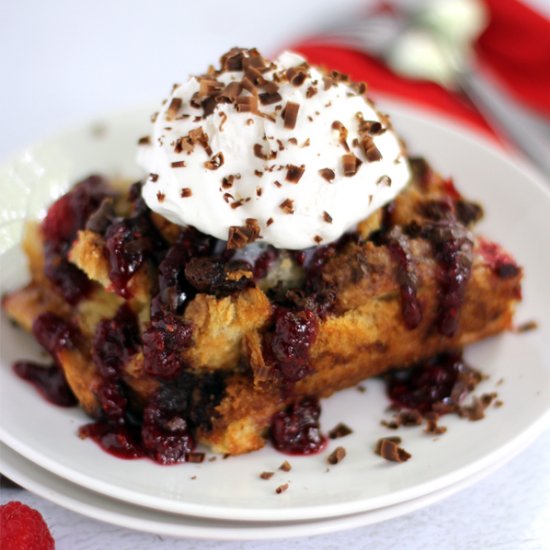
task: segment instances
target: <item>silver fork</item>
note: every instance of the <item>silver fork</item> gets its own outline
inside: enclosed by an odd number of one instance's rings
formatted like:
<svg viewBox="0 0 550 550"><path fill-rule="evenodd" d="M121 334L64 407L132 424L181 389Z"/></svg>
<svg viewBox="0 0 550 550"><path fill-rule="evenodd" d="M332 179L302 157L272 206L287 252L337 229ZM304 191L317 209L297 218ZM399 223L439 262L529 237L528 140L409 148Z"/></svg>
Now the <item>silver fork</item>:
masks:
<svg viewBox="0 0 550 550"><path fill-rule="evenodd" d="M550 179L550 121L521 105L499 86L477 69L471 45L486 25L486 15L482 6L477 0L426 0L406 9L397 10L393 13L383 13L341 21L323 30L314 36L323 42L348 46L383 59L397 73L408 77L432 80L454 91L460 90L467 96L492 125L520 149L539 169L546 177Z"/></svg>

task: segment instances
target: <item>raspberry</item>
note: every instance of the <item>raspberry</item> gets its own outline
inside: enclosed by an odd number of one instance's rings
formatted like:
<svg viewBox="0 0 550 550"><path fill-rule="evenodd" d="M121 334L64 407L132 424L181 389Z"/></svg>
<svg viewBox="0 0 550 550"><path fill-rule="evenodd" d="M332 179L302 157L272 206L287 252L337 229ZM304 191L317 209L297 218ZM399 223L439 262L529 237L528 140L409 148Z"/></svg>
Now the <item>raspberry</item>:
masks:
<svg viewBox="0 0 550 550"><path fill-rule="evenodd" d="M13 501L0 506L0 547L4 550L54 550L55 544L47 525L42 516L39 512L18 501Z"/></svg>

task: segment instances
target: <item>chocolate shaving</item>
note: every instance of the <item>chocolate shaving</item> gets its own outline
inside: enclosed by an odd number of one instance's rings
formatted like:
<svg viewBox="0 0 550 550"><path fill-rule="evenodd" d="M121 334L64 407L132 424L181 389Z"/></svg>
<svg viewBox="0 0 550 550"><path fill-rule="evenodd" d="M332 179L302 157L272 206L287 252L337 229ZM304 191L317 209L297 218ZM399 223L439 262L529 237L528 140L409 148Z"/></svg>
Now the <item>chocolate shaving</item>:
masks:
<svg viewBox="0 0 550 550"><path fill-rule="evenodd" d="M138 139L138 145L149 145L151 144L151 140L150 136L144 136Z"/></svg>
<svg viewBox="0 0 550 550"><path fill-rule="evenodd" d="M159 191L158 191L156 195L157 197L158 202L162 203L163 202L165 198L165 194Z"/></svg>
<svg viewBox="0 0 550 550"><path fill-rule="evenodd" d="M256 196L261 197L263 192L263 189L261 187L257 187L256 190Z"/></svg>
<svg viewBox="0 0 550 550"><path fill-rule="evenodd" d="M220 111L219 114L220 118L222 119L219 126L219 131L221 132L223 131L223 127L225 124L228 118L226 113L224 111Z"/></svg>
<svg viewBox="0 0 550 550"><path fill-rule="evenodd" d="M245 200L244 199L240 199L231 203L230 205L232 209L236 209L242 206L245 202Z"/></svg>
<svg viewBox="0 0 550 550"><path fill-rule="evenodd" d="M293 137L288 139L288 142L293 145L297 145L298 142L296 138Z"/></svg>
<svg viewBox="0 0 550 550"><path fill-rule="evenodd" d="M196 142L203 147L208 155L211 156L212 154L212 150L209 145L208 138L207 134L203 131L202 126L194 129L189 132L187 138L193 147ZM194 150L192 146L191 151Z"/></svg>
<svg viewBox="0 0 550 550"><path fill-rule="evenodd" d="M236 98L236 103L235 107L238 112L256 112L258 104L256 96L240 96Z"/></svg>
<svg viewBox="0 0 550 550"><path fill-rule="evenodd" d="M428 411L430 412L425 413L424 418L426 421L426 427L425 431L430 434L436 435L440 435L446 432L447 428L443 426L438 426L439 415L432 411Z"/></svg>
<svg viewBox="0 0 550 550"><path fill-rule="evenodd" d="M288 489L289 485L289 483L285 483L277 487L275 491L277 493L275 494L280 494L284 492Z"/></svg>
<svg viewBox="0 0 550 550"><path fill-rule="evenodd" d="M362 161L352 153L349 153L342 156L342 165L344 176L348 177L353 176L357 173L358 169L362 163Z"/></svg>
<svg viewBox="0 0 550 550"><path fill-rule="evenodd" d="M459 415L463 417L467 417L471 421L477 421L483 419L485 415L484 411L486 407L482 401L482 400L476 397L473 397L471 405L461 406L459 410Z"/></svg>
<svg viewBox="0 0 550 550"><path fill-rule="evenodd" d="M316 244L320 244L323 240L323 238L319 235L315 235L313 239Z"/></svg>
<svg viewBox="0 0 550 550"><path fill-rule="evenodd" d="M308 69L309 68L307 64L303 63L301 65L287 69L286 74L287 79L293 86L297 87L301 86L307 77L309 76Z"/></svg>
<svg viewBox="0 0 550 550"><path fill-rule="evenodd" d="M412 456L400 446L399 447L400 438L382 438L377 442L376 454L378 454L386 460L401 463L406 461Z"/></svg>
<svg viewBox="0 0 550 550"><path fill-rule="evenodd" d="M262 145L257 143L253 146L254 155L259 158L263 160L270 160L275 159L277 155L277 151L270 151L269 153L265 153Z"/></svg>
<svg viewBox="0 0 550 550"><path fill-rule="evenodd" d="M336 84L332 78L330 76L326 75L324 76L323 77L323 83L324 89L325 91L332 87L333 86L337 85Z"/></svg>
<svg viewBox="0 0 550 550"><path fill-rule="evenodd" d="M259 94L259 98L261 103L264 105L268 105L276 103L282 101L282 97L279 92L264 92Z"/></svg>
<svg viewBox="0 0 550 550"><path fill-rule="evenodd" d="M532 320L523 323L517 326L515 330L519 333L523 333L538 329L538 324L536 321Z"/></svg>
<svg viewBox="0 0 550 550"><path fill-rule="evenodd" d="M350 87L359 95L363 95L366 91L367 90L367 86L365 82L361 82L357 83L355 82L350 85Z"/></svg>
<svg viewBox="0 0 550 550"><path fill-rule="evenodd" d="M268 480L271 479L272 476L273 478L274 472L264 471L259 476L260 478L264 480Z"/></svg>
<svg viewBox="0 0 550 550"><path fill-rule="evenodd" d="M185 167L186 165L185 161L181 160L179 161L175 161L171 163L171 167L176 168Z"/></svg>
<svg viewBox="0 0 550 550"><path fill-rule="evenodd" d="M328 432L329 439L335 439L344 437L353 433L352 429L347 426L346 424L342 423L338 423L333 429Z"/></svg>
<svg viewBox="0 0 550 550"><path fill-rule="evenodd" d="M228 250L239 249L255 241L260 235L260 227L258 221L252 218L247 218L244 226L232 226L229 228L227 248Z"/></svg>
<svg viewBox="0 0 550 550"><path fill-rule="evenodd" d="M237 175L229 175L223 178L222 179L222 188L227 189L231 188L235 180L236 179L240 179L240 174L235 174Z"/></svg>
<svg viewBox="0 0 550 550"><path fill-rule="evenodd" d="M258 89L254 83L248 78L247 77L243 77L240 83L242 88L243 89L247 91L254 96L254 97L258 95Z"/></svg>
<svg viewBox="0 0 550 550"><path fill-rule="evenodd" d="M150 173L149 175L149 179L153 182L154 182L158 181L159 177L160 176L156 173Z"/></svg>
<svg viewBox="0 0 550 550"><path fill-rule="evenodd" d="M291 471L292 467L290 463L286 460L279 466L279 470L281 470L285 472L287 472Z"/></svg>
<svg viewBox="0 0 550 550"><path fill-rule="evenodd" d="M332 123L332 129L339 131L339 139L340 143L344 148L345 150L349 152L349 146L347 142L348 130L340 121L337 120Z"/></svg>
<svg viewBox="0 0 550 550"><path fill-rule="evenodd" d="M419 411L415 410L405 410L399 412L398 417L399 424L405 426L417 426L422 424L422 415Z"/></svg>
<svg viewBox="0 0 550 550"><path fill-rule="evenodd" d="M283 118L284 122L284 127L287 129L294 129L296 125L297 116L300 106L298 103L288 101L286 104L281 114Z"/></svg>
<svg viewBox="0 0 550 550"><path fill-rule="evenodd" d="M192 190L189 188L182 188L180 194L181 197L183 198L187 198L192 196Z"/></svg>
<svg viewBox="0 0 550 550"><path fill-rule="evenodd" d="M216 81L218 80L207 78L199 78L199 96L207 97L218 94L223 88L223 83Z"/></svg>
<svg viewBox="0 0 550 550"><path fill-rule="evenodd" d="M177 139L174 146L174 152L178 154L184 152L188 154L192 152L194 148L194 144L192 140L188 136L184 136Z"/></svg>
<svg viewBox="0 0 550 550"><path fill-rule="evenodd" d="M166 120L169 121L174 120L176 117L177 113L181 107L182 103L182 99L180 98L175 97L171 99L171 100L165 116Z"/></svg>
<svg viewBox="0 0 550 550"><path fill-rule="evenodd" d="M394 430L398 429L400 426L399 422L396 420L386 421L388 420L381 420L380 424L385 427L389 429Z"/></svg>
<svg viewBox="0 0 550 550"><path fill-rule="evenodd" d="M482 403L485 408L489 407L492 403L497 397L497 393L495 392L490 392L492 393L488 393L482 394L482 395L480 399Z"/></svg>
<svg viewBox="0 0 550 550"><path fill-rule="evenodd" d="M310 98L314 96L318 92L317 87L313 86L309 86L306 91L306 98Z"/></svg>
<svg viewBox="0 0 550 550"><path fill-rule="evenodd" d="M361 138L360 142L360 146L368 162L373 162L382 160L382 155L379 150L376 146L372 137L368 135L366 135Z"/></svg>
<svg viewBox="0 0 550 550"><path fill-rule="evenodd" d="M328 212L324 211L323 214L323 220L327 223L332 223L333 219Z"/></svg>
<svg viewBox="0 0 550 550"><path fill-rule="evenodd" d="M274 220L271 216L266 222L266 226L269 226L273 224L274 222Z"/></svg>
<svg viewBox="0 0 550 550"><path fill-rule="evenodd" d="M224 157L222 152L218 152L207 161L204 164L205 167L210 170L216 170L224 164Z"/></svg>
<svg viewBox="0 0 550 550"><path fill-rule="evenodd" d="M298 166L294 165L287 165L287 172L285 178L285 180L291 183L298 183L302 176L305 170L305 165Z"/></svg>
<svg viewBox="0 0 550 550"><path fill-rule="evenodd" d="M293 200L289 199L285 199L279 206L286 214L293 214L294 212L294 204Z"/></svg>
<svg viewBox="0 0 550 550"><path fill-rule="evenodd" d="M329 182L333 181L335 177L335 171L329 168L324 168L319 170L319 174L327 181Z"/></svg>
<svg viewBox="0 0 550 550"><path fill-rule="evenodd" d="M261 72L257 68L252 66L247 66L244 70L245 77L249 79L255 86L261 86L265 83L265 79L263 77Z"/></svg>
<svg viewBox="0 0 550 550"><path fill-rule="evenodd" d="M346 451L344 447L339 446L328 456L327 461L330 465L335 465L339 463L344 459L346 455Z"/></svg>
<svg viewBox="0 0 550 550"><path fill-rule="evenodd" d="M185 458L186 462L193 463L201 463L203 462L205 457L205 453L201 452L190 452L185 454Z"/></svg>
<svg viewBox="0 0 550 550"><path fill-rule="evenodd" d="M221 62L222 70L227 71L240 71L243 69L244 49L240 48L233 48L221 57Z"/></svg>
<svg viewBox="0 0 550 550"><path fill-rule="evenodd" d="M230 102L233 102L240 94L242 90L242 84L234 81L227 84L224 89L220 93L220 99Z"/></svg>
<svg viewBox="0 0 550 550"><path fill-rule="evenodd" d="M365 120L362 113L358 112L355 116L359 123L358 132L361 135L367 134L372 136L379 135L385 132L386 128L378 121Z"/></svg>

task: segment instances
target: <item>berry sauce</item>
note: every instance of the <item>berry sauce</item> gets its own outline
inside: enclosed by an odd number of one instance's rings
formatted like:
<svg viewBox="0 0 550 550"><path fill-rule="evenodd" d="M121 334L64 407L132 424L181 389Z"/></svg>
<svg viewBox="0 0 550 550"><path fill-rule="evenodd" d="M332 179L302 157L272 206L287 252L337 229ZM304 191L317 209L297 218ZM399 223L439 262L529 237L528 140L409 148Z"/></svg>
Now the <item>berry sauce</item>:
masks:
<svg viewBox="0 0 550 550"><path fill-rule="evenodd" d="M58 315L52 312L46 312L39 315L34 321L32 327L32 333L38 342L51 356L55 358L57 353L63 349L69 349L73 348L78 337L78 329L73 325Z"/></svg>
<svg viewBox="0 0 550 550"><path fill-rule="evenodd" d="M18 361L13 366L14 372L21 378L32 384L36 389L48 402L61 407L71 407L76 406L78 402L68 384L64 375L63 370L55 364L49 366L45 366L26 361Z"/></svg>
<svg viewBox="0 0 550 550"><path fill-rule="evenodd" d="M503 279L516 277L521 271L514 259L497 244L482 238L479 238L479 252L490 266L498 277Z"/></svg>
<svg viewBox="0 0 550 550"><path fill-rule="evenodd" d="M100 206L102 202L108 195L105 180L98 176L91 176L76 185L71 191L60 198L50 207L41 227L44 240L44 248L45 258L44 271L46 276L67 302L72 305L76 304L91 291L92 283L82 271L68 261L68 255L69 251L78 231L84 229L88 219Z"/></svg>
<svg viewBox="0 0 550 550"><path fill-rule="evenodd" d="M410 254L407 240L403 235L394 228L389 234L387 244L394 262L397 268L397 278L400 288L401 306L403 319L407 328L410 330L416 329L422 320L422 308L417 296L417 275Z"/></svg>
<svg viewBox="0 0 550 550"><path fill-rule="evenodd" d="M280 380L284 391L291 390L292 385L312 372L312 368L309 358L309 351L317 336L318 328L318 318L311 310L293 311L283 307L274 307L272 329L263 335L263 352L266 363L271 367L274 377Z"/></svg>
<svg viewBox="0 0 550 550"><path fill-rule="evenodd" d="M437 323L440 334L450 337L454 335L458 328L460 313L464 300L465 290L471 274L473 255L473 243L463 226L449 220L443 220L424 227L423 235L432 243L435 257L441 269L439 313Z"/></svg>
<svg viewBox="0 0 550 550"><path fill-rule="evenodd" d="M327 444L327 438L321 432L319 424L321 410L318 400L314 398L307 398L288 406L285 410L277 413L272 417L270 435L273 445L277 450L290 455L304 455L317 454L324 450Z"/></svg>
<svg viewBox="0 0 550 550"><path fill-rule="evenodd" d="M395 406L425 413L432 411L442 414L456 411L465 396L478 384L481 379L480 373L465 363L461 352L445 352L406 369L396 369L385 375L386 389L389 397Z"/></svg>
<svg viewBox="0 0 550 550"><path fill-rule="evenodd" d="M27 361L16 362L13 366L14 372L21 378L32 384L46 400L53 404L63 407L72 407L78 403L68 384L62 368L57 364L57 355L61 350L73 348L78 337L78 329L53 312L45 312L35 319L32 326L32 332L38 342L54 359L54 365L46 366Z"/></svg>
<svg viewBox="0 0 550 550"><path fill-rule="evenodd" d="M225 387L223 377L219 372L198 377L185 372L167 385L162 385L146 404L141 414L136 414L125 405L121 417L117 420L106 415L101 419L81 427L79 433L82 438L90 438L109 454L125 459L148 458L159 464L168 465L190 461L190 455L195 447L195 430L200 427L209 427L213 410L222 398Z"/></svg>

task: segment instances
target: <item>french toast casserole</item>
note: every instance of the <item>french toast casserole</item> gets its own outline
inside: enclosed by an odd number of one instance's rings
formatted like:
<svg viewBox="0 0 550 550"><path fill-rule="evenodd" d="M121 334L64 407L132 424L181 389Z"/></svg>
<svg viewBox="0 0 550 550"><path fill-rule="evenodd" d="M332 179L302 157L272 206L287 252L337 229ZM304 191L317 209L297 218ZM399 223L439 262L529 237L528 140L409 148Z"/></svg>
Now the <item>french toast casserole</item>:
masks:
<svg viewBox="0 0 550 550"><path fill-rule="evenodd" d="M295 55L273 65L254 50L234 49L222 57L221 68L194 79L191 91L178 88L155 117L153 135L139 139L148 176L130 186L95 175L86 178L51 205L43 222L28 222L23 241L32 280L28 285L3 296L2 306L9 317L33 335L56 363L48 370L23 362L15 366L21 376L38 381L47 372L60 400L71 403L71 393L94 422L80 430L121 456L148 456L163 464L193 460L195 444L202 443L216 453L241 454L261 448L270 436L276 447L292 452L313 452L320 446L320 435L312 429L318 415L317 400L391 369L413 365L511 328L515 304L521 299L521 268L499 245L472 233L483 212L421 158L411 158L389 122L364 96L364 86L351 83L344 75L316 70ZM254 137L231 135L231 125L239 122L263 134L256 143ZM331 105L361 101L351 106L352 115L330 113ZM308 138L295 136L300 126L314 125L324 117ZM222 139L224 126L237 147L232 152ZM317 148L315 140L331 140L330 149ZM397 147L389 158L384 136ZM221 207L211 198L209 186L219 195ZM337 195L324 195L324 188L337 189ZM257 206L268 193L274 193L263 206ZM308 115L305 104L317 100ZM354 193L338 203L337 196Z"/></svg>

